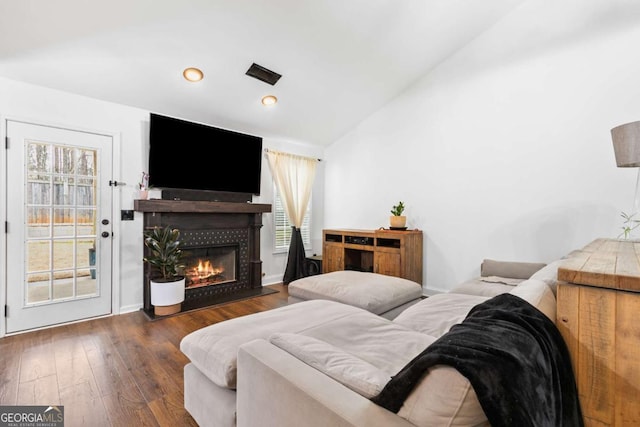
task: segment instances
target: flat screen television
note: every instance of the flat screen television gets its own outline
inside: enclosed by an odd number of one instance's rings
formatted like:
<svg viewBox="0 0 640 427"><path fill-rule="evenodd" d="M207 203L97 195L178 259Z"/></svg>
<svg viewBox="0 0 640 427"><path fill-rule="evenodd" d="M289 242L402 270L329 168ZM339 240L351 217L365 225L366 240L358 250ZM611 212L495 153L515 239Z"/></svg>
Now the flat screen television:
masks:
<svg viewBox="0 0 640 427"><path fill-rule="evenodd" d="M217 191L260 194L260 186L262 155L262 138L205 125L151 113L150 117L149 152L149 185L160 188Z"/></svg>

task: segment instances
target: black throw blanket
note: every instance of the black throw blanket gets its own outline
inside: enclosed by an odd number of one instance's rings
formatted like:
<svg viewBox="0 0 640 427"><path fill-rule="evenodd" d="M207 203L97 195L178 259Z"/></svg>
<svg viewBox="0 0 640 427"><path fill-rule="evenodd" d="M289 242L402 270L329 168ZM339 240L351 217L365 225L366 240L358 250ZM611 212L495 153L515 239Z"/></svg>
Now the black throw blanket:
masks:
<svg viewBox="0 0 640 427"><path fill-rule="evenodd" d="M469 380L492 427L535 426L539 427L584 426L570 357L566 346L557 328L544 314L524 300L511 294L502 294L474 307L463 322L453 327L405 366L372 401L393 412L398 412L404 401L427 370L436 365L447 365L453 367Z"/></svg>

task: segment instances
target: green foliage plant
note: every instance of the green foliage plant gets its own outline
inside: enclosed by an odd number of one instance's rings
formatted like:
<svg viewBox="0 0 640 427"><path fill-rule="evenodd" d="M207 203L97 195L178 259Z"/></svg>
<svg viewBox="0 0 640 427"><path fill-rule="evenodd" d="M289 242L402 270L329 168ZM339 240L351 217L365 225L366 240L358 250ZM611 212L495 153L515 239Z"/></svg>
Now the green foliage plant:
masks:
<svg viewBox="0 0 640 427"><path fill-rule="evenodd" d="M398 204L393 206L390 212L391 212L392 215L397 216L401 216L404 211L405 207L403 202L401 200Z"/></svg>
<svg viewBox="0 0 640 427"><path fill-rule="evenodd" d="M170 282L179 280L183 278L182 273L185 267L182 263L182 258L183 254L180 248L180 231L167 226L165 228L157 227L144 232L144 244L149 250L149 255L143 259L156 269L159 274L157 282Z"/></svg>

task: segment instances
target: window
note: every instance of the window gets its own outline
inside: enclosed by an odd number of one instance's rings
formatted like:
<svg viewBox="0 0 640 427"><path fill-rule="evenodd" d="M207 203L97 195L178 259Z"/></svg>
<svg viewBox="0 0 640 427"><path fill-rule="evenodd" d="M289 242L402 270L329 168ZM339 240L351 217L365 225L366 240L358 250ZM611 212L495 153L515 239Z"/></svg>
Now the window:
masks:
<svg viewBox="0 0 640 427"><path fill-rule="evenodd" d="M274 212L275 248L275 252L287 252L289 248L292 232L292 225L288 219L283 207L280 195L276 187L274 185ZM301 230L302 237L305 250L311 250L311 201L310 199Z"/></svg>

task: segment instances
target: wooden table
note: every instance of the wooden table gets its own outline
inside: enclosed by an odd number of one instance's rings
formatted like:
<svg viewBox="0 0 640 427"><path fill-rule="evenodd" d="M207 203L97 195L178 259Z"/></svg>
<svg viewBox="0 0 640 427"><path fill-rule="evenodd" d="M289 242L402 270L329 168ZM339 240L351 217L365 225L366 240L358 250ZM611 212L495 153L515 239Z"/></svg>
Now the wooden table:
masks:
<svg viewBox="0 0 640 427"><path fill-rule="evenodd" d="M610 239L596 239L563 263L558 270L557 323L570 351L586 426L640 426L640 243Z"/></svg>

